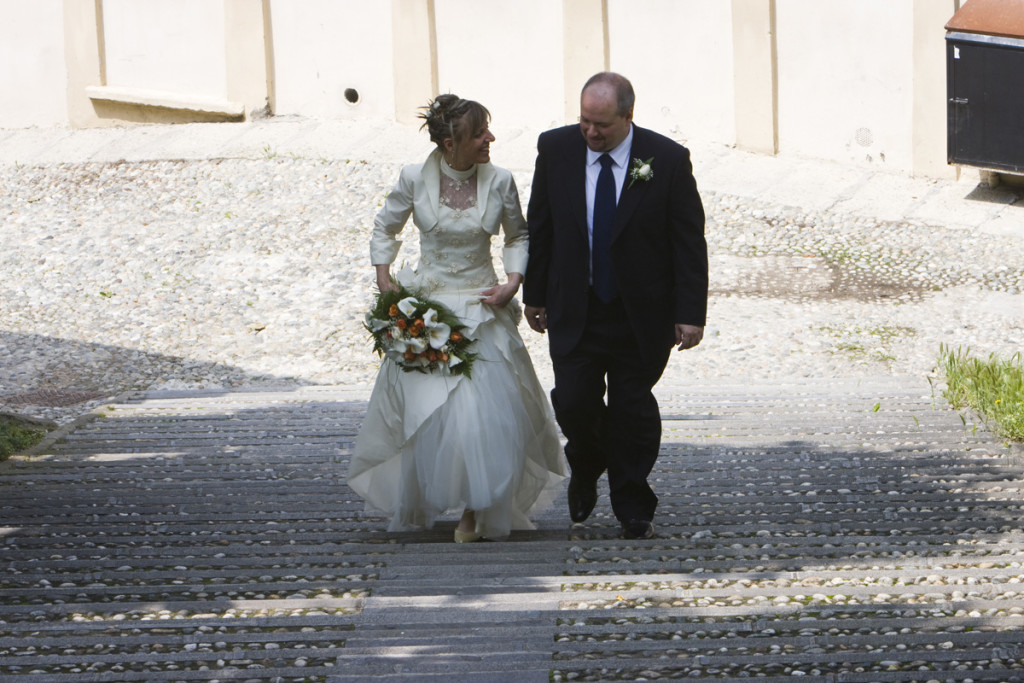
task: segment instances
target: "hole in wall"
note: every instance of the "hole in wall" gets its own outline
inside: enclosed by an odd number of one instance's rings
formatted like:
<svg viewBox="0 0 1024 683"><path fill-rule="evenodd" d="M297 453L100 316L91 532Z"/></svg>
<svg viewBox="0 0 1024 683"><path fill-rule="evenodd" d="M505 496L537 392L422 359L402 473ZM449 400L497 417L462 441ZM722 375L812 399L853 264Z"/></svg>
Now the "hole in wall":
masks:
<svg viewBox="0 0 1024 683"><path fill-rule="evenodd" d="M353 88L346 88L344 92L344 97L347 102L351 104L357 104L360 98L358 91Z"/></svg>

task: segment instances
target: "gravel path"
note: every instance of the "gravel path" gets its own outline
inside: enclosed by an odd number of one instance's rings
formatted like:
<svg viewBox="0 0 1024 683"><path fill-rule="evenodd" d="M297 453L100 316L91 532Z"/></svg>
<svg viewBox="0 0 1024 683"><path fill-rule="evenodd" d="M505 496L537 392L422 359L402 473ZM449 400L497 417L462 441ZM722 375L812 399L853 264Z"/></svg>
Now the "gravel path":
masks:
<svg viewBox="0 0 1024 683"><path fill-rule="evenodd" d="M66 163L0 166L4 192L0 197L0 271L0 408L66 422L108 396L139 389L260 388L334 383L368 391L377 366L361 321L373 293L367 242L373 216L397 175L400 165L277 155L268 150L262 157L212 160ZM697 349L671 361L665 381L674 384L748 377L777 378L925 374L931 371L942 345L969 347L978 354L1011 354L1024 346L1024 238L973 233L919 222L894 222L823 210L812 211L741 198L707 188L702 191L707 210L713 292L706 341ZM545 341L522 325L542 381L551 380ZM400 260L415 261L418 242L409 228ZM530 173L516 173L524 203L528 200ZM59 405L72 391L97 401Z"/></svg>

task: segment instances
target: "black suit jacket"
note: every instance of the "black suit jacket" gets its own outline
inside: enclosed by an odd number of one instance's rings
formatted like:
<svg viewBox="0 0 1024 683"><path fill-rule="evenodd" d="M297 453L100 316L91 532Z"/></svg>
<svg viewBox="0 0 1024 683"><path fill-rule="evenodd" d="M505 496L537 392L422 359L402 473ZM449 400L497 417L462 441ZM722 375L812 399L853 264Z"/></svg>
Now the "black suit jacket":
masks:
<svg viewBox="0 0 1024 683"><path fill-rule="evenodd" d="M668 138L634 125L630 159L652 159L653 179L631 183L628 172L620 195L613 232L612 271L641 353L652 358L661 357L675 342L675 324L705 325L708 284L707 246L704 235L705 215L692 172L689 150ZM578 124L541 133L527 217L530 237L528 264L524 282L524 304L546 308L552 354L565 354L577 344L585 326L589 299L590 259L586 213L585 179L586 145Z"/></svg>

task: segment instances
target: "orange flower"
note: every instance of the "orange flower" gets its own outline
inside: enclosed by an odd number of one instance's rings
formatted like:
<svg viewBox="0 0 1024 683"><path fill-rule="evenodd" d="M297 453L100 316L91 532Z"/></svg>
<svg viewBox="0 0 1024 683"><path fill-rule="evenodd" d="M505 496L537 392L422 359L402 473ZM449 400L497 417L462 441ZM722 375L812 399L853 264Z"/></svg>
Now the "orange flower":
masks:
<svg viewBox="0 0 1024 683"><path fill-rule="evenodd" d="M398 328L403 330L406 329L407 324L406 320L402 319L399 319L396 324Z"/></svg>
<svg viewBox="0 0 1024 683"><path fill-rule="evenodd" d="M463 337L460 332L453 332L450 337L451 342L456 344L462 341Z"/></svg>
<svg viewBox="0 0 1024 683"><path fill-rule="evenodd" d="M411 350L406 350L404 354L404 358L405 360L410 362L414 360L415 359L417 354L416 354Z"/></svg>
<svg viewBox="0 0 1024 683"><path fill-rule="evenodd" d="M409 335L413 337L417 337L421 335L422 328L421 328L414 325L410 327L409 326L408 331Z"/></svg>
<svg viewBox="0 0 1024 683"><path fill-rule="evenodd" d="M425 326L425 321L421 318L415 320L414 325L417 328L422 330Z"/></svg>
<svg viewBox="0 0 1024 683"><path fill-rule="evenodd" d="M392 304L389 309L389 313L388 311L390 317L397 317L399 313L399 310L396 304Z"/></svg>

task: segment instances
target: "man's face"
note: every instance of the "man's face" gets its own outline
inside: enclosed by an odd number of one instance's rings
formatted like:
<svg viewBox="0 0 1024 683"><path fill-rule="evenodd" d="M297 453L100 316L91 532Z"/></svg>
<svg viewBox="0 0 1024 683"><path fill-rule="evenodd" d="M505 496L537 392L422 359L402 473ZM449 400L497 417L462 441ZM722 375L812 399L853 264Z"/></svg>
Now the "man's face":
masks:
<svg viewBox="0 0 1024 683"><path fill-rule="evenodd" d="M629 133L632 116L632 110L623 116L618 114L614 89L603 84L596 84L582 92L581 103L580 128L588 147L594 152L603 153L611 150L621 143Z"/></svg>

